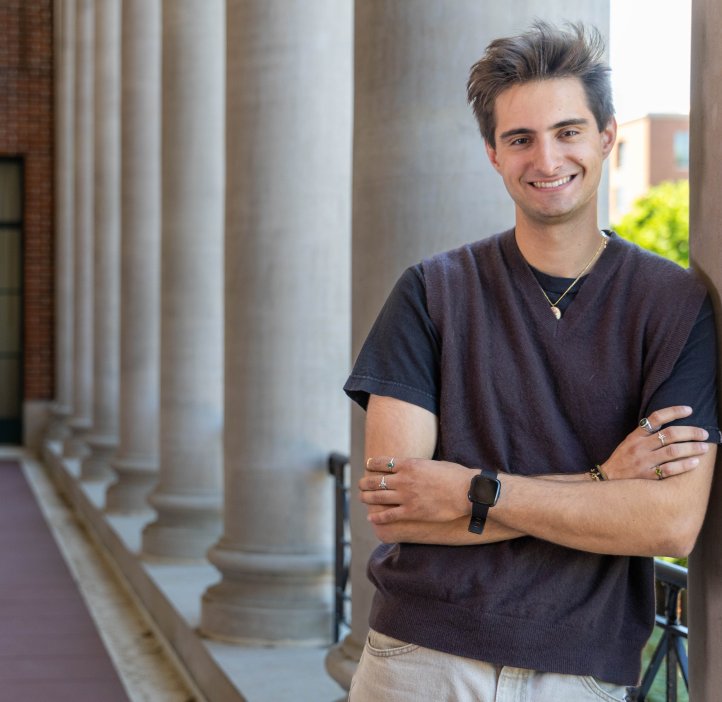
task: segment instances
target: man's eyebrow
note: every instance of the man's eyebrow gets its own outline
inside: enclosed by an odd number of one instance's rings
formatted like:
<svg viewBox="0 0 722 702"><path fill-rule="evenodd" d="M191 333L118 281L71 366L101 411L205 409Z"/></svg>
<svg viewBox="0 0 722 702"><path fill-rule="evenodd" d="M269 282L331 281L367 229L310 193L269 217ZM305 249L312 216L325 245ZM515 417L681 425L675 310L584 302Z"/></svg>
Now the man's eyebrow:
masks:
<svg viewBox="0 0 722 702"><path fill-rule="evenodd" d="M574 118L566 119L551 125L550 129L557 129L577 125L587 125L589 122L588 118ZM520 127L505 131L499 137L500 140L504 140L511 137L534 134L536 131L529 128Z"/></svg>
<svg viewBox="0 0 722 702"><path fill-rule="evenodd" d="M515 128L502 133L499 138L503 140L513 136L526 135L533 134L534 130L527 128Z"/></svg>
<svg viewBox="0 0 722 702"><path fill-rule="evenodd" d="M577 125L586 125L590 122L588 119L579 117L581 118L573 118L564 120L552 125L551 129L557 129Z"/></svg>

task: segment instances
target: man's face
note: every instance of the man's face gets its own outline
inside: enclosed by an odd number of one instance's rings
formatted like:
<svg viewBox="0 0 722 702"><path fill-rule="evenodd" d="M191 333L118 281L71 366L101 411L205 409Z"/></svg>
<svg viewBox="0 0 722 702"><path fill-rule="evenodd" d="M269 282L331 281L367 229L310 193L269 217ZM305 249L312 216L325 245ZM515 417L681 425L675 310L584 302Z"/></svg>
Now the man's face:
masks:
<svg viewBox="0 0 722 702"><path fill-rule="evenodd" d="M511 87L500 94L495 103L496 129L495 133L496 147L486 146L492 165L500 173L517 209L517 222L521 217L538 224L553 224L593 219L596 227L596 198L604 161L613 146L616 134L616 123L613 118L603 131L599 132L595 119L588 106L583 86L579 79L571 77L537 81Z"/></svg>

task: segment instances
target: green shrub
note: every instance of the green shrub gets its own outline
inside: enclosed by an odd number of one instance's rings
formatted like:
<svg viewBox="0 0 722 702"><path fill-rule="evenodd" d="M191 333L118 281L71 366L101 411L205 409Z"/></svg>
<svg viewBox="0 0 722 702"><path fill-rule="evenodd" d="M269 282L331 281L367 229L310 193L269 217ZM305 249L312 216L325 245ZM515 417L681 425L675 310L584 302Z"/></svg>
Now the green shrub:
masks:
<svg viewBox="0 0 722 702"><path fill-rule="evenodd" d="M646 194L635 201L631 211L613 228L621 236L643 247L676 262L686 268L689 264L689 183L686 179L674 182L667 181L651 188Z"/></svg>

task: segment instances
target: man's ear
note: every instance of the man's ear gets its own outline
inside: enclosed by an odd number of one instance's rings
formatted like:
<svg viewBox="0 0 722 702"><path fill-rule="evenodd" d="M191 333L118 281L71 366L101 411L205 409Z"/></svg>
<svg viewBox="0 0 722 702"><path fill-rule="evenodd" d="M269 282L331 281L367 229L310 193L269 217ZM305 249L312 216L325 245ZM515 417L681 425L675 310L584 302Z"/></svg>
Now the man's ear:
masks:
<svg viewBox="0 0 722 702"><path fill-rule="evenodd" d="M499 171L499 165L497 159L497 153L495 148L487 141L484 142L487 155L491 164L495 169L495 170Z"/></svg>
<svg viewBox="0 0 722 702"><path fill-rule="evenodd" d="M605 127L600 134L602 142L602 151L605 158L610 154L616 140L617 130L617 123L615 117L612 116Z"/></svg>

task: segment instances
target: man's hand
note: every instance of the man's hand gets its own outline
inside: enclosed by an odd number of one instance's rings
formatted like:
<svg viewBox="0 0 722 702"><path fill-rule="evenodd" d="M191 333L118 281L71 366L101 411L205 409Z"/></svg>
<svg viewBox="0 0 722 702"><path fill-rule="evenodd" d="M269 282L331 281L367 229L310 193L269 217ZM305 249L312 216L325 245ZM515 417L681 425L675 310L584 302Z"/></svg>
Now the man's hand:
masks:
<svg viewBox="0 0 722 702"><path fill-rule="evenodd" d="M689 416L692 412L692 408L685 406L675 406L655 411L647 418L650 424L656 430L651 433L642 427L638 427L629 434L601 467L608 479L650 479L665 478L684 473L699 466L701 456L708 452L710 444L703 443L708 437L708 433L703 429L691 426L672 426L659 429L670 422ZM654 471L660 467L661 476Z"/></svg>
<svg viewBox="0 0 722 702"><path fill-rule="evenodd" d="M487 543L521 537L522 532L499 525L490 516L483 534L479 536L468 531L470 505L467 498L472 472L458 466L448 472L437 470L438 463L430 460L435 450L438 432L437 418L430 412L415 405L391 398L372 395L369 401L366 424L366 457L381 457L368 463L370 467L381 467L381 471L367 470L362 481L362 494L375 535L385 543L403 542L448 545L466 545ZM432 513L432 521L422 521L409 516L413 510L408 500L403 508L393 500L405 500L398 483L393 490L394 479L408 481L412 474L404 470L400 479L398 467L407 467L401 456L417 456L412 460L418 469L422 460L424 468L416 473L429 479L426 490L441 491L459 502L459 507L450 507L448 514L464 509L464 516L446 522L440 521L435 506L424 495L415 505L427 514ZM381 490L381 477L383 476L393 489ZM398 457L394 462L394 473L387 465L394 454ZM453 475L454 486L443 481ZM399 511L407 516L399 520ZM408 494L419 492L414 487ZM460 487L455 485L455 480L460 480Z"/></svg>
<svg viewBox="0 0 722 702"><path fill-rule="evenodd" d="M395 459L389 456L371 457L367 460L365 476L359 481L360 500L367 505L382 505L388 509L371 512L368 518L372 523L380 525L402 520L425 522L451 522L470 513L470 505L467 494L473 472L461 465L449 462L415 458L403 458Z"/></svg>

